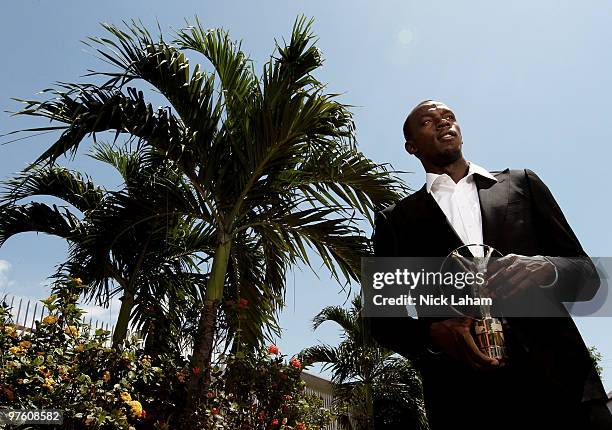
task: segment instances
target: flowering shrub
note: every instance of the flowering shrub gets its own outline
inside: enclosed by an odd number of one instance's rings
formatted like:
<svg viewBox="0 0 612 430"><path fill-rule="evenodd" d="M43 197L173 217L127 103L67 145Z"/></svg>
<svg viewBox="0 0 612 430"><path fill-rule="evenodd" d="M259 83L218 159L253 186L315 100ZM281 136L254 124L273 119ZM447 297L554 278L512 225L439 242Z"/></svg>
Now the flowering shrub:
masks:
<svg viewBox="0 0 612 430"><path fill-rule="evenodd" d="M150 428L163 428L170 413L180 401L185 379L182 370L184 363L166 356L153 362L135 342L129 340L121 350L105 347L109 332L99 329L90 335L88 326L80 321L82 312L76 305L79 290L82 286L79 279L68 281L65 289L58 289L58 293L42 301L51 314L36 323L35 332L19 332L12 323L6 305L0 308L0 405L14 408L59 409L64 411L64 428L117 429Z"/></svg>
<svg viewBox="0 0 612 430"><path fill-rule="evenodd" d="M274 430L279 429L292 430L321 429L328 425L334 417L331 411L323 407L321 398L304 392L305 383L299 378L303 367L297 358L292 358L287 364L276 345L270 345L265 354L260 352L237 354L237 357L226 358L225 370L213 369L211 389L208 394L208 407L205 414L205 428Z"/></svg>
<svg viewBox="0 0 612 430"><path fill-rule="evenodd" d="M189 372L203 372L198 368L190 369L187 360L165 354L154 358L148 357L138 341L130 339L119 349L105 346L110 332L100 329L90 334L90 327L81 321L82 312L76 304L82 285L79 279L65 281L63 288L56 288L57 293L42 301L49 313L32 332L18 330L12 322L6 305L0 306L0 406L24 409L55 409L64 410L64 429L158 429L173 430L173 417L184 401ZM300 376L302 365L295 357L287 363L276 346L270 346L265 353L238 354L225 359L224 366L211 369L211 386L194 418L203 429L315 430L325 427L333 418L331 412L323 407L320 398L305 394Z"/></svg>

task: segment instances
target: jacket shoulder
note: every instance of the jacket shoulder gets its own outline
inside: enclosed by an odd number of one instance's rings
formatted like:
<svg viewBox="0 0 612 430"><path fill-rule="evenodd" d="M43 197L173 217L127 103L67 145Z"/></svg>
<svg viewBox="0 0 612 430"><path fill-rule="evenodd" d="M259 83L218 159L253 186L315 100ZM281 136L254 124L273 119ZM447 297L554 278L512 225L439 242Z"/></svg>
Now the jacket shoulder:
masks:
<svg viewBox="0 0 612 430"><path fill-rule="evenodd" d="M414 205L418 204L422 198L422 193L426 192L423 188L403 198L397 202L386 207L379 212L379 216L381 215L386 218L390 218Z"/></svg>

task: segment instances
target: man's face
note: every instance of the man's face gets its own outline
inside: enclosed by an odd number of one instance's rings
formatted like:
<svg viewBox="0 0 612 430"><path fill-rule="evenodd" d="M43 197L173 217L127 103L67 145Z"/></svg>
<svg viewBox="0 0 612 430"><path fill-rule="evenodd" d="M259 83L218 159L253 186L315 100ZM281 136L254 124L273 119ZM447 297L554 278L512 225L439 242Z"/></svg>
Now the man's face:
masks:
<svg viewBox="0 0 612 430"><path fill-rule="evenodd" d="M462 139L460 128L452 111L443 103L435 101L429 101L418 105L411 113L408 119L410 126L411 135L405 146L407 151L416 156L424 163L442 167L453 163L461 157Z"/></svg>

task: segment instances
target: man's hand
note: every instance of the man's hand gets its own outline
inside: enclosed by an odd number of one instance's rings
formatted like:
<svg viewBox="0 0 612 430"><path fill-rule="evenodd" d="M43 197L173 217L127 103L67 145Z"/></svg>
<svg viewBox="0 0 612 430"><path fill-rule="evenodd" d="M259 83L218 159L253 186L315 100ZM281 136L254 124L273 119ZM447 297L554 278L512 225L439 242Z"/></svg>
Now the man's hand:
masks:
<svg viewBox="0 0 612 430"><path fill-rule="evenodd" d="M554 280L555 274L555 267L550 261L541 256L525 256L513 254L509 254L492 262L488 266L487 271L494 274L487 280L487 287L491 292L491 297L504 299L514 295L525 289L549 284Z"/></svg>
<svg viewBox="0 0 612 430"><path fill-rule="evenodd" d="M489 357L481 352L478 348L471 334L470 329L474 319L466 317L458 317L445 320L431 324L430 329L430 336L434 347L440 351L445 353L456 359L465 363L475 369L487 369L501 366L499 360Z"/></svg>

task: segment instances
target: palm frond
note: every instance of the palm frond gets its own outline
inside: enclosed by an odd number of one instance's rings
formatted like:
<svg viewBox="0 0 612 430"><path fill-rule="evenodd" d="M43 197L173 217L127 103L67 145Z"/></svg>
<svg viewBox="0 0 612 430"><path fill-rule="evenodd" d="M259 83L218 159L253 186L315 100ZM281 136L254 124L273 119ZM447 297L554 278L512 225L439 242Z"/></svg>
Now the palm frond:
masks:
<svg viewBox="0 0 612 430"><path fill-rule="evenodd" d="M219 77L226 108L229 113L228 118L239 116L239 112L248 109L248 105L252 103L252 98L256 96L258 92L257 81L253 73L251 62L241 49L240 43L235 43L224 29L205 29L197 16L194 25L190 25L186 28L178 31L176 42L181 49L193 50L202 54L208 59Z"/></svg>
<svg viewBox="0 0 612 430"><path fill-rule="evenodd" d="M56 166L39 167L23 172L15 177L4 182L5 192L1 199L5 202L12 202L30 197L47 195L59 198L69 203L82 212L103 208L105 192L104 188L94 185L91 179L77 172Z"/></svg>
<svg viewBox="0 0 612 430"><path fill-rule="evenodd" d="M175 160L188 161L181 159L183 145L189 140L182 122L171 113L169 109L160 108L156 111L145 101L143 93L133 88L127 88L127 95L115 89L108 89L89 84L67 84L60 84L59 89L44 90L56 98L46 101L15 99L26 105L17 115L38 116L66 124L60 138L36 160L35 165L44 161L53 162L62 155L70 152L74 153L83 139L87 136L106 131L113 130L117 134L126 133L146 141L151 145Z"/></svg>
<svg viewBox="0 0 612 430"><path fill-rule="evenodd" d="M66 208L62 208L62 210L55 205L50 205L34 202L26 205L6 205L0 206L0 247L11 237L17 234L25 232L38 232L56 236L69 240L81 234L79 219Z"/></svg>
<svg viewBox="0 0 612 430"><path fill-rule="evenodd" d="M116 86L120 88L131 80L137 78L147 81L158 89L170 102L193 137L193 146L187 149L198 153L197 159L205 162L208 148L213 140L220 122L222 110L219 97L215 95L214 75L207 74L200 71L200 67L197 63L191 73L188 58L177 47L165 42L161 36L158 40L154 40L148 31L140 24L133 21L129 24L125 23L125 31L113 25L103 24L104 28L114 36L116 40L104 38L89 38L88 44L95 47L98 53L120 69L120 73L98 73L111 76L105 87Z"/></svg>

